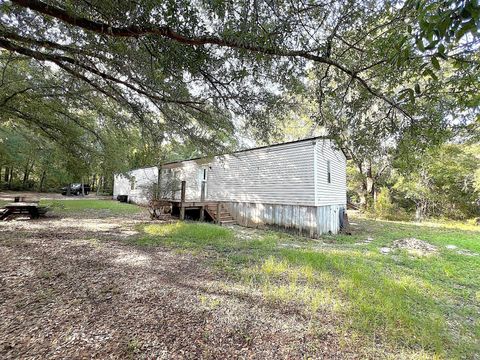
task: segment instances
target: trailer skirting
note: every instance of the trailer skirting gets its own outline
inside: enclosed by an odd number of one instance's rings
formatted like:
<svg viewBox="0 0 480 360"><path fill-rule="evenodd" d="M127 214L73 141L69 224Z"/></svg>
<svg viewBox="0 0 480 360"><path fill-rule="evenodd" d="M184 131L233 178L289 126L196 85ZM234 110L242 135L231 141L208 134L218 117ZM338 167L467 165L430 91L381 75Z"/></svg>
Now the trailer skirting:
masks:
<svg viewBox="0 0 480 360"><path fill-rule="evenodd" d="M250 227L267 227L272 226L292 230L301 234L312 237L316 237L320 235L329 233L336 234L340 231L343 221L343 216L346 209L346 205L311 206L278 204L270 204L239 202L227 202L226 204L231 214L239 225Z"/></svg>

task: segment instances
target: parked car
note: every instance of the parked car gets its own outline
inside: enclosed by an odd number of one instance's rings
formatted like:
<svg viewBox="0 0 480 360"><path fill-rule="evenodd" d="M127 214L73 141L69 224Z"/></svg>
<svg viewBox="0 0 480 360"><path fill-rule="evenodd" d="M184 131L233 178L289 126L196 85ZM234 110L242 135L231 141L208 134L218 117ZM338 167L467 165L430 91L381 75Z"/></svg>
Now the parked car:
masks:
<svg viewBox="0 0 480 360"><path fill-rule="evenodd" d="M82 193L82 184L80 183L73 183L75 184L70 184L70 194L73 195L81 195ZM88 184L83 184L84 192L85 195L88 195L90 191L90 185ZM61 188L61 194L63 195L67 195L68 187L68 186Z"/></svg>

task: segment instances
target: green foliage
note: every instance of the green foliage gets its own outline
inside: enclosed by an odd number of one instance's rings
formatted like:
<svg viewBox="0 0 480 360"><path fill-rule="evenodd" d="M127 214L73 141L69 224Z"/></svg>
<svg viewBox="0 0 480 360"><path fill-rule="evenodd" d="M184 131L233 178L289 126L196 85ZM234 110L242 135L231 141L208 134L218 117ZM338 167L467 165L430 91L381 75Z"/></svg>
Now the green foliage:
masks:
<svg viewBox="0 0 480 360"><path fill-rule="evenodd" d="M98 182L104 192L110 191L113 173L123 172L138 167L156 165L164 161L186 158L205 154L205 150L194 136L189 139L179 136L173 127L167 129L162 121L147 130L145 122L134 122L131 114L120 108L111 99L99 97L89 89L88 85L75 81L66 74L60 74L29 59L8 57L2 52L0 58L0 66L3 70L0 88L0 170L12 172L12 177L3 187L20 190L55 190L71 182ZM217 124L219 130L216 134L216 139L226 147L235 145L234 139L221 133L221 127ZM217 151L214 142L209 144L209 151Z"/></svg>
<svg viewBox="0 0 480 360"><path fill-rule="evenodd" d="M13 1L2 3L1 46L12 56L22 55L56 64L63 88L82 87L94 93L102 100L109 99L119 106L122 114L129 114L127 124L140 124L144 135L157 144L166 139L189 138L205 150L214 145L221 148L240 123L251 127L255 135L264 141L275 128L269 115L281 113L292 97L281 95L288 91L318 100L318 109L313 105L315 121L338 118L343 122L356 122L358 126L340 126L345 131L358 128L360 137L370 136L374 127L378 139L389 133L394 136L403 131L414 118L418 127L440 126L443 116L423 116L422 110L428 105L430 114L449 111L439 101L450 106L460 100L474 108L477 103L478 41L464 42L464 34L476 35L475 26L478 22L478 5L473 1L410 1L400 4L394 1L337 2L333 12L330 3L300 4L282 1L271 4L258 4L253 8L245 0L205 2L184 1L174 5L145 0L132 3L94 0L87 3L74 1L50 2L47 10L29 3ZM315 74L315 87L309 90L304 86L310 71ZM115 23L115 31L106 31ZM362 128L371 130L363 135ZM29 21L34 15L38 21ZM170 135L154 136L164 132ZM373 127L372 119L379 124Z"/></svg>
<svg viewBox="0 0 480 360"><path fill-rule="evenodd" d="M440 56L445 56L445 47L444 43L448 44L461 41L468 35L478 36L478 32L480 17L480 7L477 0L461 1L457 0L439 1L412 0L407 2L408 5L412 4L416 7L419 26L419 30L417 42L421 51L433 49L437 49ZM425 47L423 44L423 39L429 43Z"/></svg>
<svg viewBox="0 0 480 360"><path fill-rule="evenodd" d="M94 0L88 2L50 1L47 12L40 7L27 9L32 3L12 1L0 3L2 13L0 35L2 78L0 86L0 122L14 131L48 140L48 144L29 148L34 156L0 150L0 166L13 168L17 182L10 185L37 185L50 158L55 160L46 180L56 184L93 176L112 179L110 174L145 165L155 165L165 160L226 151L237 145L235 139L245 127L261 141L292 139L320 133L334 137L351 156L355 171L353 190L362 204L371 204L376 189L382 186L392 187L398 180L391 173L414 154L446 141L463 130L461 142L477 127L480 101L479 77L478 4L474 1L411 0L401 4L395 1L337 2L333 12L330 4L283 2L252 5L244 0L205 2L160 3L146 0L133 3ZM424 179L417 170L411 171L420 188L407 177L392 195L407 194L410 203L422 204L423 212L431 214L430 203L447 205L447 199L424 202L430 179ZM464 216L473 212L472 198L464 191L459 199L465 204L440 213ZM441 190L460 181L451 177L437 182ZM31 178L18 184L19 179L33 163ZM441 174L430 168L429 173L440 180ZM58 148L73 153L66 157ZM106 25L92 29L93 22ZM40 160L40 151L47 154Z"/></svg>
<svg viewBox="0 0 480 360"><path fill-rule="evenodd" d="M398 191L400 196L410 199L415 203L422 216L440 216L462 219L478 215L479 209L478 199L480 199L480 193L476 187L475 176L480 166L480 159L478 151L478 145L446 144L411 159L408 163L400 163L401 172L395 183L394 188Z"/></svg>
<svg viewBox="0 0 480 360"><path fill-rule="evenodd" d="M392 202L389 189L383 186L379 191L374 204L374 213L376 217L383 219L391 220L395 218L396 212L396 208Z"/></svg>

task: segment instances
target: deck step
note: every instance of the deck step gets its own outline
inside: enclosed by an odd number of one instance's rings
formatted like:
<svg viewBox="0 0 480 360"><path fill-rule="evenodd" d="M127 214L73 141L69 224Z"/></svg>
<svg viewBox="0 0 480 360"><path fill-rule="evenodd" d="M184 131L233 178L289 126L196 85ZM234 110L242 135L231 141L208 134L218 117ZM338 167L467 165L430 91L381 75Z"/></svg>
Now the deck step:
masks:
<svg viewBox="0 0 480 360"><path fill-rule="evenodd" d="M219 217L220 221L225 221L234 220L233 216L229 215L230 216L224 216L222 217L221 215L220 219Z"/></svg>
<svg viewBox="0 0 480 360"><path fill-rule="evenodd" d="M220 225L232 225L236 223L235 219L234 218L230 213L227 208L225 208L223 204L220 204L220 209L218 209L217 204L209 204L205 206L206 213L207 212L214 222L218 221ZM221 211L217 212L217 209Z"/></svg>
<svg viewBox="0 0 480 360"><path fill-rule="evenodd" d="M226 216L230 216L230 213L226 211L222 211L220 214L220 217ZM215 211L211 211L209 212L215 216L217 216L217 213Z"/></svg>
<svg viewBox="0 0 480 360"><path fill-rule="evenodd" d="M0 211L0 220L4 220L7 216L8 218L9 213L8 209L4 208L1 208Z"/></svg>
<svg viewBox="0 0 480 360"><path fill-rule="evenodd" d="M236 224L236 221L232 219L233 220L227 220L225 221L221 220L220 223L222 225L231 225Z"/></svg>

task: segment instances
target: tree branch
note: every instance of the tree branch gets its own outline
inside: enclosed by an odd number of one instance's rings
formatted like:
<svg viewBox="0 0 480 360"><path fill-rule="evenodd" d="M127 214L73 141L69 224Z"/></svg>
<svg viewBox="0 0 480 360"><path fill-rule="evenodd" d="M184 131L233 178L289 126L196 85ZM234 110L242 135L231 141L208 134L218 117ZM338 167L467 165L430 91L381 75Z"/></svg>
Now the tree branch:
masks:
<svg viewBox="0 0 480 360"><path fill-rule="evenodd" d="M155 26L148 24L142 26L132 25L124 27L112 26L102 22L94 21L81 17L70 14L65 10L55 6L36 0L10 0L15 4L53 17L73 26L107 36L122 37L131 37L136 38L148 35L153 35L166 38L182 44L193 46L212 45L239 50L243 50L267 55L283 57L301 58L320 63L331 65L337 68L358 82L372 95L381 99L410 119L412 117L398 104L370 86L363 78L359 76L357 71L349 69L338 62L330 58L313 54L307 51L301 50L286 49L277 47L267 47L255 44L248 44L242 43L234 39L226 39L215 36L186 36L176 32L167 26Z"/></svg>
<svg viewBox="0 0 480 360"><path fill-rule="evenodd" d="M149 93L129 83L129 82L118 79L104 72L102 72L90 66L83 64L77 60L63 55L51 54L23 47L16 44L8 40L0 38L0 47L12 51L22 54L41 61L51 61L63 68L66 63L76 66L107 81L111 81L120 85L122 85L136 92L149 98L150 99L167 103L174 103L190 107L200 112L205 112L201 109L195 105L201 105L204 103L185 100L177 100L165 98L154 94ZM83 76L78 76L78 72L70 72L83 80L87 79Z"/></svg>

